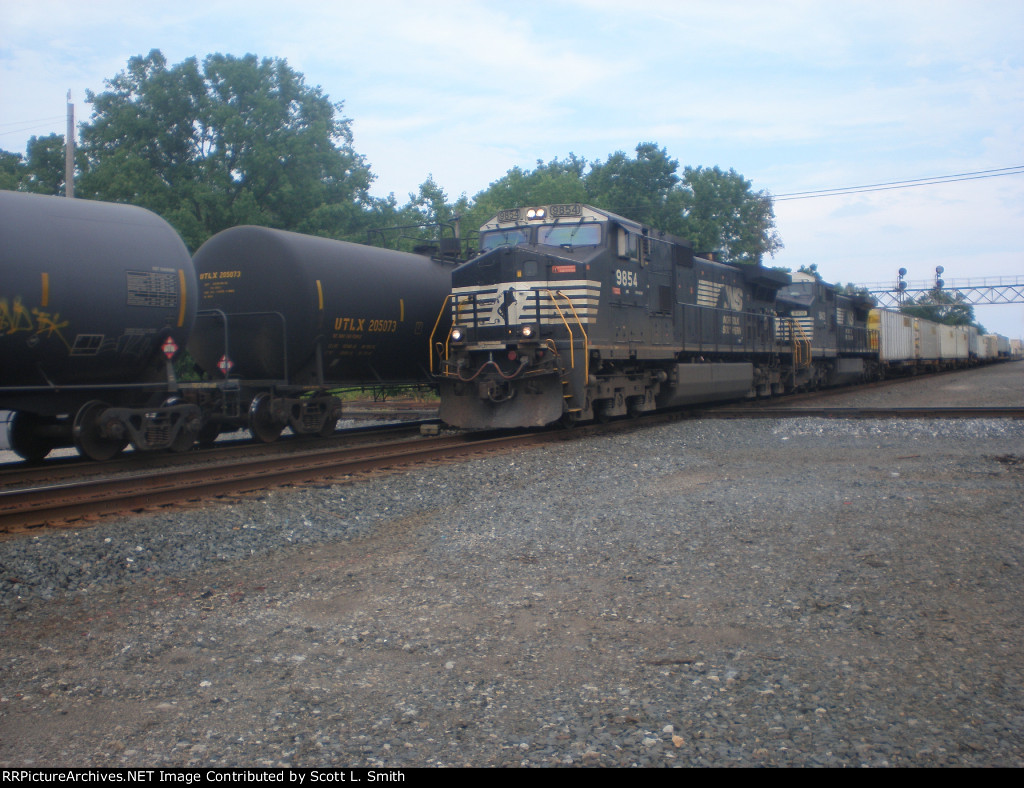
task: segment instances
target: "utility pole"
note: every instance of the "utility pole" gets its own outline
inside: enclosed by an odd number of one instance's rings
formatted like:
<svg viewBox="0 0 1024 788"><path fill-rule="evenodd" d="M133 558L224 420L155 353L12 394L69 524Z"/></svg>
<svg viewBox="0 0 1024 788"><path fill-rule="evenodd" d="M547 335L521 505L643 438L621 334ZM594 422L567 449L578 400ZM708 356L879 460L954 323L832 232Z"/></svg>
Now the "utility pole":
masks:
<svg viewBox="0 0 1024 788"><path fill-rule="evenodd" d="M74 106L71 102L71 90L69 89L67 95L67 118L66 143L65 179L66 189L66 198L74 198L74 144L75 139L74 128Z"/></svg>

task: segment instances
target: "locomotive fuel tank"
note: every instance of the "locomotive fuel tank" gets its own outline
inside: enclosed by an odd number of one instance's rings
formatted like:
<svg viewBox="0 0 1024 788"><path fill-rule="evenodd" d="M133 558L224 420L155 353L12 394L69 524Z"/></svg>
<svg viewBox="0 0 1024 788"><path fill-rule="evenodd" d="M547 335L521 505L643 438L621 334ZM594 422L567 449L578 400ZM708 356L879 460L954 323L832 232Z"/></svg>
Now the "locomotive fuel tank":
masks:
<svg viewBox="0 0 1024 788"><path fill-rule="evenodd" d="M155 358L163 371L161 347L167 339L184 348L195 316L197 291L192 263L185 245L167 222L147 210L127 205L0 191L0 237L3 241L0 283L0 389L137 382L146 378Z"/></svg>
<svg viewBox="0 0 1024 788"><path fill-rule="evenodd" d="M246 381L265 381L293 387L385 382L396 383L427 380L429 364L429 336L451 286L451 266L418 255L254 226L227 229L208 240L193 257L199 280L201 313L188 348L200 368L218 378L227 368L231 377Z"/></svg>

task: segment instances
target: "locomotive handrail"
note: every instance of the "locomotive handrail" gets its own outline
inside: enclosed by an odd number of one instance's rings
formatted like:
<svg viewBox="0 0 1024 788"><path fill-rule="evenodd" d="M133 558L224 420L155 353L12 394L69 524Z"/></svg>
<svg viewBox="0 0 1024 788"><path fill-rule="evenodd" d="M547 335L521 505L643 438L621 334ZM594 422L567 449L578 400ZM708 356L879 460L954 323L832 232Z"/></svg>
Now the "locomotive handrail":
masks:
<svg viewBox="0 0 1024 788"><path fill-rule="evenodd" d="M808 337L801 324L792 317L779 317L780 321L784 324L788 324L789 333L794 361L794 368L808 368L811 364L811 341Z"/></svg>
<svg viewBox="0 0 1024 788"><path fill-rule="evenodd" d="M444 299L428 341L429 361L429 371L432 376L434 373L434 358L435 352L434 337L443 316L448 308L449 301L456 295L450 292ZM446 338L444 348L445 346L444 360L448 361L448 339Z"/></svg>
<svg viewBox="0 0 1024 788"><path fill-rule="evenodd" d="M583 338L583 347L585 356L584 369L584 381L589 380L589 339L585 328L570 297L561 291L554 292L545 290L563 323L569 332L570 366L575 370L574 349L574 339L571 327L557 304L556 298L560 297L565 299L580 328Z"/></svg>

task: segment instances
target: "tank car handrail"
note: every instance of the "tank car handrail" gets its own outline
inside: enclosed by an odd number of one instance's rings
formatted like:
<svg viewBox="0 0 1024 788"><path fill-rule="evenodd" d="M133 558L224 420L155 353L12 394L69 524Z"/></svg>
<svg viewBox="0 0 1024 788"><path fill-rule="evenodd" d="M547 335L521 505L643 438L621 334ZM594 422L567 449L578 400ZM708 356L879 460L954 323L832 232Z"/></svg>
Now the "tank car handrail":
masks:
<svg viewBox="0 0 1024 788"><path fill-rule="evenodd" d="M227 313L218 308L198 310L195 317L196 321L203 317L208 318L220 317L224 324L224 355L230 360L229 318L269 316L275 316L279 318L282 325L282 369L284 373L284 377L277 379L271 379L264 381L259 381L261 385L289 384L287 351L288 343L287 321L284 314L278 311L266 310L268 311L235 312ZM230 379L230 369L224 376L225 381Z"/></svg>

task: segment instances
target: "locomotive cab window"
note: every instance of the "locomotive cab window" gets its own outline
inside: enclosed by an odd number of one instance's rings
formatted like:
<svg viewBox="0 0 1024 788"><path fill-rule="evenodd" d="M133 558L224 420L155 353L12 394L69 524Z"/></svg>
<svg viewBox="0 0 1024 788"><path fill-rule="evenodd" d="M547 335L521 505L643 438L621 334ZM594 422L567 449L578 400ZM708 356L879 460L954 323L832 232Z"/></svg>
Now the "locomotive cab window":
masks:
<svg viewBox="0 0 1024 788"><path fill-rule="evenodd" d="M538 244L573 248L581 246L599 246L601 242L601 226L596 223L587 223L583 224L561 225L548 225L540 227L538 233Z"/></svg>
<svg viewBox="0 0 1024 788"><path fill-rule="evenodd" d="M491 231L483 233L481 237L481 250L489 250L504 246L516 246L520 244L525 244L529 242L529 230L525 228L517 228L505 230Z"/></svg>
<svg viewBox="0 0 1024 788"><path fill-rule="evenodd" d="M638 242L638 235L629 232L624 226L617 229L617 253L620 258L628 259L634 262L640 262L640 246Z"/></svg>

